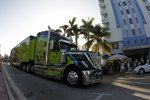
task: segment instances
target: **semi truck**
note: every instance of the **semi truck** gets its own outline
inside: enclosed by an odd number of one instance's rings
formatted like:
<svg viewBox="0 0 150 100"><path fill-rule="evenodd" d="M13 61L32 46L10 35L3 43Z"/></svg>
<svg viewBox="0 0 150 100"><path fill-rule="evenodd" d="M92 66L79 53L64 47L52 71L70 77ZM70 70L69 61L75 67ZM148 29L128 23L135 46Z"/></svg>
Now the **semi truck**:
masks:
<svg viewBox="0 0 150 100"><path fill-rule="evenodd" d="M76 45L68 38L55 32L53 32L49 29L48 31L44 31L37 33L37 36L30 36L25 39L11 50L10 57L10 64L14 66L20 67L23 70L27 72L32 72L40 75L65 81L68 84L72 86L76 86L92 84L97 83L101 81L103 77L103 75L101 67L101 60L99 54L91 51L80 51Z"/></svg>

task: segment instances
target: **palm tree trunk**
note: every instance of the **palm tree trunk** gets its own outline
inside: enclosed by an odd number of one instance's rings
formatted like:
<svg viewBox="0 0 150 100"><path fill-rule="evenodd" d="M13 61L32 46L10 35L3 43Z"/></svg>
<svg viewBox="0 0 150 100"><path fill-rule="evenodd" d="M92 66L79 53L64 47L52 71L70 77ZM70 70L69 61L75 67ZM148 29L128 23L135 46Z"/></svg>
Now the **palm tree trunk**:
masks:
<svg viewBox="0 0 150 100"><path fill-rule="evenodd" d="M77 47L78 45L78 37L79 36L75 35L75 40Z"/></svg>
<svg viewBox="0 0 150 100"><path fill-rule="evenodd" d="M89 51L89 34L88 32L87 40L88 44L87 45L87 51Z"/></svg>
<svg viewBox="0 0 150 100"><path fill-rule="evenodd" d="M99 53L99 44L98 47L97 53ZM97 43L98 43L98 42L97 41Z"/></svg>

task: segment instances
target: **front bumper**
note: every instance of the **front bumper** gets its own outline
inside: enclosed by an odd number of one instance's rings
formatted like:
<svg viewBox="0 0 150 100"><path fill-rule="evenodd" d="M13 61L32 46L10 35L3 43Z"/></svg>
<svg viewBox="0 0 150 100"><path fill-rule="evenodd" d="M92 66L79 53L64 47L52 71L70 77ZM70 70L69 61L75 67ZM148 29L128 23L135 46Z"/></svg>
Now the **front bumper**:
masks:
<svg viewBox="0 0 150 100"><path fill-rule="evenodd" d="M82 70L83 78L83 84L85 85L92 84L100 82L103 78L103 75L101 70L84 70L83 72Z"/></svg>
<svg viewBox="0 0 150 100"><path fill-rule="evenodd" d="M139 71L138 67L137 69L136 67L133 71L136 73L140 72Z"/></svg>

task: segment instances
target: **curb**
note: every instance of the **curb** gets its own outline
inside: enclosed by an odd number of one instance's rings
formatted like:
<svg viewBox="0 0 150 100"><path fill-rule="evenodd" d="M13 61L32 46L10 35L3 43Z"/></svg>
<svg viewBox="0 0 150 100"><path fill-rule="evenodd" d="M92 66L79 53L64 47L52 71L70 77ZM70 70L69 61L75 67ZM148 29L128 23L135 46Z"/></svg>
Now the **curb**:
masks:
<svg viewBox="0 0 150 100"><path fill-rule="evenodd" d="M9 75L5 68L5 66L4 68L2 64L2 72L4 80L4 81L8 95L9 99L12 100L27 100L27 99L19 89L16 85L12 79Z"/></svg>

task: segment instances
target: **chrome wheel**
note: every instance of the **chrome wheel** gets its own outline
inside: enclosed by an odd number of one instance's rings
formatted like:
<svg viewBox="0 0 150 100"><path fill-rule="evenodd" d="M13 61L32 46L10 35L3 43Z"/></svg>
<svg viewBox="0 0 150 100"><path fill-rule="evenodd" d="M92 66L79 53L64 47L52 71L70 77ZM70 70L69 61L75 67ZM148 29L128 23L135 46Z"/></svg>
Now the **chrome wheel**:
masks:
<svg viewBox="0 0 150 100"><path fill-rule="evenodd" d="M73 85L77 84L79 79L78 78L78 74L74 71L70 71L67 76L67 80L69 84Z"/></svg>

